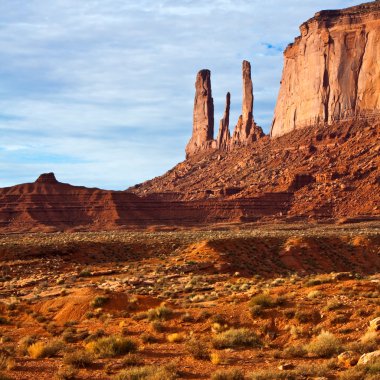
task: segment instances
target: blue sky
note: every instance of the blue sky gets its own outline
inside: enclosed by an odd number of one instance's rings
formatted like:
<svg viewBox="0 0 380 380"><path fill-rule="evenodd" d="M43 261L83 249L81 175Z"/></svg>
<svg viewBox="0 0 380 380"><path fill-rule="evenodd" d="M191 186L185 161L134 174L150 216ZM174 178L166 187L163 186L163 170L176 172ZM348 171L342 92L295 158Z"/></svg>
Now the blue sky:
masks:
<svg viewBox="0 0 380 380"><path fill-rule="evenodd" d="M252 62L255 103L255 119L268 132L277 95L283 62L282 51L299 33L298 26L321 9L340 8L357 4L357 1L328 0L207 0L0 0L0 187L34 181L40 173L54 171L61 182L112 189L122 189L162 174L184 158L184 148L191 134L195 76L198 70L208 67L212 72L212 83L215 108L216 131L223 112L226 91L231 91L231 130L237 121L241 106L241 61L246 59Z"/></svg>

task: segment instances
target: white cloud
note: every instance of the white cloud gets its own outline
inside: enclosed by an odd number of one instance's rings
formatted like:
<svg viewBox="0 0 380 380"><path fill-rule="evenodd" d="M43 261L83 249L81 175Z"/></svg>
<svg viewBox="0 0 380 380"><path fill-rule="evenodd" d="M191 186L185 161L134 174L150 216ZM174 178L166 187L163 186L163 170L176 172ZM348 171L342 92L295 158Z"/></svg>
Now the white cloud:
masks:
<svg viewBox="0 0 380 380"><path fill-rule="evenodd" d="M3 0L0 4L0 61L0 187L34 179L43 171L56 171L62 181L79 184L122 189L137 182L159 175L184 158L184 147L191 133L194 80L197 70L204 68L211 68L216 114L216 130L223 111L226 91L232 92L232 107L231 124L238 119L241 99L241 61L246 58L252 62L254 71L255 109L256 119L268 130L277 94L282 67L282 50L298 33L298 25L320 9L355 5L354 1L332 0L307 1L251 0L139 0L88 0L81 2L74 0Z"/></svg>

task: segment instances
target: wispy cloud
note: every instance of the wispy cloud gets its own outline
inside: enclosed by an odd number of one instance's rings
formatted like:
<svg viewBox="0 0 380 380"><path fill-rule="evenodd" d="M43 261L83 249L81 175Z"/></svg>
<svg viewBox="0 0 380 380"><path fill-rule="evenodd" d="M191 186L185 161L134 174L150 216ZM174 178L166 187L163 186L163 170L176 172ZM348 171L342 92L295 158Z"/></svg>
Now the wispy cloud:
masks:
<svg viewBox="0 0 380 380"><path fill-rule="evenodd" d="M60 180L71 183L119 189L161 174L184 158L184 147L191 133L194 80L197 70L204 68L211 69L217 122L222 113L226 91L232 92L232 124L240 112L241 94L241 61L246 58L252 62L255 97L255 118L268 131L278 90L282 66L282 50L298 33L298 25L322 8L337 8L354 5L356 1L331 0L306 1L251 0L139 0L88 0L79 2L75 0L3 0L0 4L0 180L0 187L35 179L43 171L55 171Z"/></svg>

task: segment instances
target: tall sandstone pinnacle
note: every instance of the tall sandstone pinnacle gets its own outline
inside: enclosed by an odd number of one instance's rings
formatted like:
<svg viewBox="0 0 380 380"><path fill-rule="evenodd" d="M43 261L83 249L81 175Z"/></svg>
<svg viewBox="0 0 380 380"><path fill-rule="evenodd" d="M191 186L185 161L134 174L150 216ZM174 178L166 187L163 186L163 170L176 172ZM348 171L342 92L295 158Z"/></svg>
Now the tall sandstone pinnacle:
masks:
<svg viewBox="0 0 380 380"><path fill-rule="evenodd" d="M195 95L193 117L193 127L192 136L186 147L186 156L187 158L201 151L206 150L215 146L215 140L213 139L214 133L214 108L211 85L211 72L208 70L200 70L197 75L195 85L196 90Z"/></svg>
<svg viewBox="0 0 380 380"><path fill-rule="evenodd" d="M359 118L378 118L380 114L380 0L341 10L322 11L300 26L301 35L295 39L294 43L289 45L284 53L284 65L280 89L274 115L271 132L272 137L280 136L293 130L317 124L331 124L338 121Z"/></svg>
<svg viewBox="0 0 380 380"><path fill-rule="evenodd" d="M249 61L244 60L242 64L243 93L242 106L242 114L239 118L238 122L235 128L230 144L232 148L236 146L242 145L246 145L248 142L256 140L264 135L262 129L256 125L254 121L253 114L253 104L254 100L253 93L253 87L251 75L251 65Z"/></svg>
<svg viewBox="0 0 380 380"><path fill-rule="evenodd" d="M229 146L231 137L230 134L229 126L230 104L230 93L228 92L226 96L226 100L225 111L223 117L220 121L219 131L216 143L216 148L220 150L227 150Z"/></svg>

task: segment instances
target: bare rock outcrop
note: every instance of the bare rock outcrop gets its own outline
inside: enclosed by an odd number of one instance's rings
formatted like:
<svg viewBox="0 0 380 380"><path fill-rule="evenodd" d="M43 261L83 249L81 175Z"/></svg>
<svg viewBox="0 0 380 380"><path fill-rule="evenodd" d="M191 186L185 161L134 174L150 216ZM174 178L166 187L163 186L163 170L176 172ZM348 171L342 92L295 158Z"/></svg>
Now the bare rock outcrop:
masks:
<svg viewBox="0 0 380 380"><path fill-rule="evenodd" d="M226 96L226 103L224 115L222 119L220 120L220 124L219 131L217 139L216 144L217 149L222 150L227 150L230 143L230 138L231 138L230 134L229 125L230 103L230 93L228 92Z"/></svg>
<svg viewBox="0 0 380 380"><path fill-rule="evenodd" d="M294 42L287 47L284 53L284 66L281 84L271 130L271 135L276 138L293 130L317 124L331 124L338 121L354 119L368 119L379 118L380 112L380 0L341 10L323 11L317 13L313 18L300 26L301 36L297 37Z"/></svg>
<svg viewBox="0 0 380 380"><path fill-rule="evenodd" d="M231 148L238 146L245 145L249 142L257 140L259 138L264 136L262 129L254 123L253 112L253 104L254 100L253 93L253 86L251 76L251 65L249 61L244 60L242 64L243 93L242 108L242 114L239 118L232 137L231 142Z"/></svg>
<svg viewBox="0 0 380 380"><path fill-rule="evenodd" d="M58 182L56 178L54 173L50 172L51 173L45 173L40 175L35 182L35 183L48 184L57 184Z"/></svg>
<svg viewBox="0 0 380 380"><path fill-rule="evenodd" d="M212 147L215 147L215 140L213 139L214 133L214 105L212 96L211 81L211 72L208 70L200 70L197 75L195 85L196 92L195 95L193 117L193 129L192 136L186 148L186 158L190 157L200 151L206 150Z"/></svg>

